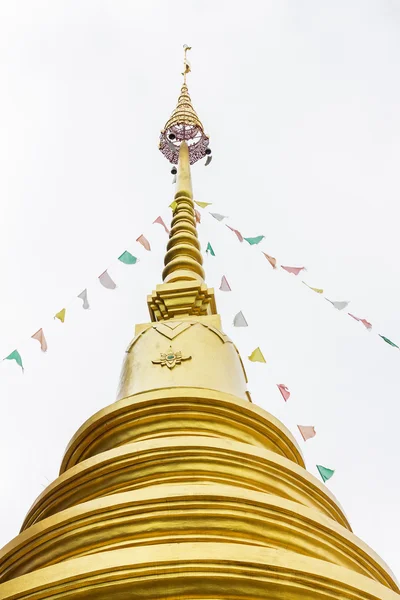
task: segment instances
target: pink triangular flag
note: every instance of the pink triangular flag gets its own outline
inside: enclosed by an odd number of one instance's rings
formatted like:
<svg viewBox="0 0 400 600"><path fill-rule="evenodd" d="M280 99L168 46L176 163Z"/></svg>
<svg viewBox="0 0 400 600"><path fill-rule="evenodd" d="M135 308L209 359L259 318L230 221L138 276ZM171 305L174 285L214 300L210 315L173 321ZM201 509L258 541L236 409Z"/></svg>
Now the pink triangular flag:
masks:
<svg viewBox="0 0 400 600"><path fill-rule="evenodd" d="M200 212L196 209L194 209L196 222L199 224L201 223L201 216Z"/></svg>
<svg viewBox="0 0 400 600"><path fill-rule="evenodd" d="M282 266L280 267L289 273L293 274L296 276L303 270L305 270L305 267L293 267L280 265Z"/></svg>
<svg viewBox="0 0 400 600"><path fill-rule="evenodd" d="M105 288L113 290L117 287L115 283L112 279L108 273L107 269L98 277L99 281Z"/></svg>
<svg viewBox="0 0 400 600"><path fill-rule="evenodd" d="M230 230L234 232L240 242L243 242L244 239L241 233L237 230L233 228L228 225L226 225Z"/></svg>
<svg viewBox="0 0 400 600"><path fill-rule="evenodd" d="M151 249L150 244L146 238L145 239L144 235L140 235L137 239L136 241L142 245L147 251L150 251Z"/></svg>
<svg viewBox="0 0 400 600"><path fill-rule="evenodd" d="M221 283L219 289L222 291L228 292L231 291L230 285L229 284L225 276L222 276Z"/></svg>
<svg viewBox="0 0 400 600"><path fill-rule="evenodd" d="M288 400L290 396L290 392L288 388L283 384L277 384L277 386L284 400L286 401Z"/></svg>
<svg viewBox="0 0 400 600"><path fill-rule="evenodd" d="M314 426L305 426L297 425L298 428L305 442L306 440L313 438L316 434L316 432Z"/></svg>
<svg viewBox="0 0 400 600"><path fill-rule="evenodd" d="M160 216L156 218L156 220L152 223L155 224L160 224L165 230L168 235L170 233L170 231L167 227L161 216ZM149 248L150 250L150 247Z"/></svg>
<svg viewBox="0 0 400 600"><path fill-rule="evenodd" d="M365 319L361 319L350 313L347 314L357 321L362 323L368 331L372 329L372 324L370 323Z"/></svg>
<svg viewBox="0 0 400 600"><path fill-rule="evenodd" d="M36 333L31 336L35 340L39 341L41 348L42 351L45 352L47 351L48 347L46 339L44 335L43 329L39 329Z"/></svg>
<svg viewBox="0 0 400 600"><path fill-rule="evenodd" d="M262 252L270 264L275 270L276 268L276 266L277 262L275 258L263 252Z"/></svg>

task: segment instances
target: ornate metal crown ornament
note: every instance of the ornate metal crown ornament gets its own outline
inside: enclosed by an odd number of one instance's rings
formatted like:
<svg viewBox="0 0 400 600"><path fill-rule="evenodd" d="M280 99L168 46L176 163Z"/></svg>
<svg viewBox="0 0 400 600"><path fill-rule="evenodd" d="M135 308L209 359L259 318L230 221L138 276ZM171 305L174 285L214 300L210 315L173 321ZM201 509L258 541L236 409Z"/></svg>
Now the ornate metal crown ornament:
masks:
<svg viewBox="0 0 400 600"><path fill-rule="evenodd" d="M178 164L179 150L182 140L187 142L189 150L189 157L190 165L207 156L206 165L211 162L211 149L208 147L209 143L209 138L204 132L203 126L192 105L186 82L186 76L191 70L189 61L187 59L187 51L192 48L185 44L184 47L184 70L182 74L184 79L177 105L170 118L161 132L160 136L159 149L172 165ZM173 168L171 173L176 174L176 168Z"/></svg>

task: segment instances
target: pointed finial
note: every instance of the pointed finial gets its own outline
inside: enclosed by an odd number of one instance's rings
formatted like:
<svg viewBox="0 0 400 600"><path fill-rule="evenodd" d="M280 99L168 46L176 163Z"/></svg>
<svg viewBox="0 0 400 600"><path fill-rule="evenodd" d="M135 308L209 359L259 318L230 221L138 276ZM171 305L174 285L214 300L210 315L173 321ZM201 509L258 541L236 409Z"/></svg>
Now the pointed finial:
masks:
<svg viewBox="0 0 400 600"><path fill-rule="evenodd" d="M186 76L190 71L191 73L191 67L189 62L187 59L187 53L190 49L191 51L191 47L186 44L185 43L183 47L184 51L184 70L182 74L184 78L184 84L186 84Z"/></svg>
<svg viewBox="0 0 400 600"><path fill-rule="evenodd" d="M191 70L190 64L187 58L187 52L192 48L185 43L184 48L184 69L182 74L184 79L177 105L170 118L161 132L160 137L159 148L166 158L173 164L178 164L179 150L182 142L186 140L189 150L189 160L191 165L212 152L208 149L209 142L209 138L204 132L203 126L192 105L186 82L186 76Z"/></svg>

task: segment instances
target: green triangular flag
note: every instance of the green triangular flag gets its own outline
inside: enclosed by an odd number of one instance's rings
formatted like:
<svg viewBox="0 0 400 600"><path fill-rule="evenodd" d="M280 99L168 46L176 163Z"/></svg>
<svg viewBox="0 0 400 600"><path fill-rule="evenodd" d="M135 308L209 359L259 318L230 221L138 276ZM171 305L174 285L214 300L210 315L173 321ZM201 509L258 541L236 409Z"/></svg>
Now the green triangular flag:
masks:
<svg viewBox="0 0 400 600"><path fill-rule="evenodd" d="M22 371L24 371L24 369L21 356L19 352L16 350L15 350L7 356L4 360L15 360L20 367L21 367Z"/></svg>
<svg viewBox="0 0 400 600"><path fill-rule="evenodd" d="M260 235L260 236L246 238L245 236L244 240L245 240L251 245L255 245L260 243L264 238L265 237L264 235Z"/></svg>
<svg viewBox="0 0 400 600"><path fill-rule="evenodd" d="M320 465L316 465L317 468L323 481L324 482L325 482L330 479L333 475L335 471L333 470Z"/></svg>
<svg viewBox="0 0 400 600"><path fill-rule="evenodd" d="M378 334L384 341L393 347L400 349L398 345L397 345L389 339L384 336L380 334Z"/></svg>
<svg viewBox="0 0 400 600"><path fill-rule="evenodd" d="M125 264L130 265L134 264L137 262L137 258L134 256L128 251L124 251L118 258L118 260Z"/></svg>
<svg viewBox="0 0 400 600"><path fill-rule="evenodd" d="M208 242L207 248L206 249L206 253L208 253L208 252L213 256L215 256L215 253L210 243Z"/></svg>

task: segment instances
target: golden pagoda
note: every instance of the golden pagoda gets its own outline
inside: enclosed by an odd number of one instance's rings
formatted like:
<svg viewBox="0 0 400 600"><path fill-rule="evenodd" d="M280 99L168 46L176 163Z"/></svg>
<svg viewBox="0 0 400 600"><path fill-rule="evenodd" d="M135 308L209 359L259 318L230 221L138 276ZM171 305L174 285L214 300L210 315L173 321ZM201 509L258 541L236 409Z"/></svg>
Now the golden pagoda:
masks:
<svg viewBox="0 0 400 600"><path fill-rule="evenodd" d="M292 435L275 417L251 403L243 362L232 340L223 333L212 289L207 288L197 232L189 165L203 158L210 159L209 140L190 100L185 77L190 69L185 50L184 81L177 107L161 133L159 148L174 166L178 162L175 202L162 282L148 298L150 322L136 325L135 336L127 350L117 401L98 412L82 425L67 447L58 478L45 489L28 512L19 535L0 552L0 600L23 600L233 599L304 600L400 600L399 588L387 565L353 533L342 509L326 486L306 471L302 455Z"/></svg>

